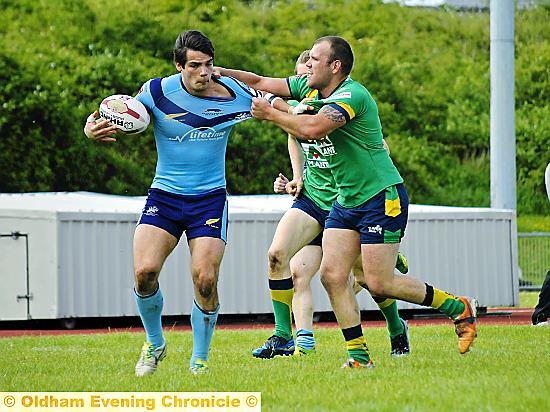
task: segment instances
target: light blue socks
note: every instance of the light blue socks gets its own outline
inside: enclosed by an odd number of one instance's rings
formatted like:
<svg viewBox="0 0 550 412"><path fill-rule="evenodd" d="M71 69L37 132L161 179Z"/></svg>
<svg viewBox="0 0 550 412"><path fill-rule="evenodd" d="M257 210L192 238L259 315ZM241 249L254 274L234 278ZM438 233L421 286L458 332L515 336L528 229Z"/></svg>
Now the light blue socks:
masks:
<svg viewBox="0 0 550 412"><path fill-rule="evenodd" d="M154 348L158 348L164 344L164 339L163 335L161 318L163 307L163 297L159 287L154 293L146 296L141 296L134 290L134 296L141 319L146 332L147 341L152 344Z"/></svg>
<svg viewBox="0 0 550 412"><path fill-rule="evenodd" d="M296 345L302 349L311 350L315 348L315 341L313 333L313 331L304 329L299 329L296 333Z"/></svg>
<svg viewBox="0 0 550 412"><path fill-rule="evenodd" d="M190 363L191 368L197 359L202 359L203 361L207 361L211 342L217 320L219 309L219 304L214 311L207 311L201 308L194 299L191 315L191 323L193 334L193 351Z"/></svg>

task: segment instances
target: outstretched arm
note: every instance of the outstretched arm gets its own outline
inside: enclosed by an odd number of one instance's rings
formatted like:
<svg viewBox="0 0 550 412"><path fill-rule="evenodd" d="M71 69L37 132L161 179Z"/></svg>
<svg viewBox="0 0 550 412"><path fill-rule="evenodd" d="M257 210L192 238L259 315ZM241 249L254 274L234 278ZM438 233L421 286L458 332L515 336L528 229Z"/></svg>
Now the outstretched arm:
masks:
<svg viewBox="0 0 550 412"><path fill-rule="evenodd" d="M215 67L215 74L223 76L229 76L241 81L254 89L269 92L277 96L286 97L290 97L291 95L287 82L285 78L274 78L261 76L252 72L245 71L220 67Z"/></svg>
<svg viewBox="0 0 550 412"><path fill-rule="evenodd" d="M291 135L297 136L309 140L320 140L324 138L331 132L346 123L345 117L337 110L329 106L323 106L316 115L297 116L280 111L272 107L265 98L254 98L252 105L251 112L254 117L259 119L271 121Z"/></svg>

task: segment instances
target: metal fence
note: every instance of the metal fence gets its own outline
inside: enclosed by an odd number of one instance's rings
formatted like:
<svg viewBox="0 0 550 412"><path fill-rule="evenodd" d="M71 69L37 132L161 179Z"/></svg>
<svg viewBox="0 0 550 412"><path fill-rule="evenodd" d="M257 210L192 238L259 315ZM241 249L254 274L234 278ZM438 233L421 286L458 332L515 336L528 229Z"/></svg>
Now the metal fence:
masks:
<svg viewBox="0 0 550 412"><path fill-rule="evenodd" d="M550 269L550 232L533 232L531 233L518 233L518 254L520 274L520 290L540 290L547 273Z"/></svg>

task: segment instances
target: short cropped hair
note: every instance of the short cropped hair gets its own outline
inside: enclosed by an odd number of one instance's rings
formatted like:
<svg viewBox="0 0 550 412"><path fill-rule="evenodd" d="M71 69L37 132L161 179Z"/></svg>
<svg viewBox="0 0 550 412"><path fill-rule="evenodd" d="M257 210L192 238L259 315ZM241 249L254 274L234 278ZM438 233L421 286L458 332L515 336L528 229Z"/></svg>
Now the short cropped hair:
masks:
<svg viewBox="0 0 550 412"><path fill-rule="evenodd" d="M189 49L202 52L203 53L214 58L215 51L212 43L209 38L199 31L195 30L183 31L176 39L173 53L174 62L184 66L187 61L187 50Z"/></svg>
<svg viewBox="0 0 550 412"><path fill-rule="evenodd" d="M308 61L310 57L309 54L310 50L308 49L306 49L300 54L296 61L295 68L294 72L297 73L297 71L298 65L303 64L304 64Z"/></svg>
<svg viewBox="0 0 550 412"><path fill-rule="evenodd" d="M353 52L349 43L344 39L340 37L336 36L325 36L316 40L314 44L317 44L325 41L330 44L331 50L330 63L338 59L341 62L342 72L348 76L353 68L354 60Z"/></svg>

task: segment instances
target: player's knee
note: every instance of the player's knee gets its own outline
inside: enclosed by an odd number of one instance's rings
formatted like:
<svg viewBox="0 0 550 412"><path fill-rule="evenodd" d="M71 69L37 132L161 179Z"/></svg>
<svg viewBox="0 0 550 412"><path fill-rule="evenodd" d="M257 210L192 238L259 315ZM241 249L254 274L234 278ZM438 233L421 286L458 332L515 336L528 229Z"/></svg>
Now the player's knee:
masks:
<svg viewBox="0 0 550 412"><path fill-rule="evenodd" d="M273 249L270 248L268 252L268 257L269 267L271 272L276 272L280 271L282 266L284 265L287 258L286 254L281 250Z"/></svg>
<svg viewBox="0 0 550 412"><path fill-rule="evenodd" d="M213 295L214 285L211 283L202 283L198 285L198 291L201 298L205 299L209 299Z"/></svg>
<svg viewBox="0 0 550 412"><path fill-rule="evenodd" d="M137 293L142 294L148 294L153 292L157 285L158 276L159 272L153 267L144 265L136 268L135 271L135 286Z"/></svg>
<svg viewBox="0 0 550 412"><path fill-rule="evenodd" d="M216 287L216 278L215 274L208 271L202 271L198 270L193 273L193 279L196 289L201 297L207 299L211 297Z"/></svg>
<svg viewBox="0 0 550 412"><path fill-rule="evenodd" d="M320 276L321 282L325 289L328 291L347 285L347 281L346 277L341 277L335 272L328 270L325 268L321 267Z"/></svg>
<svg viewBox="0 0 550 412"><path fill-rule="evenodd" d="M368 289L372 295L378 296L381 297L388 296L388 291L389 293L388 287L385 283L380 281L376 279L369 279L367 284L365 285L368 285Z"/></svg>

